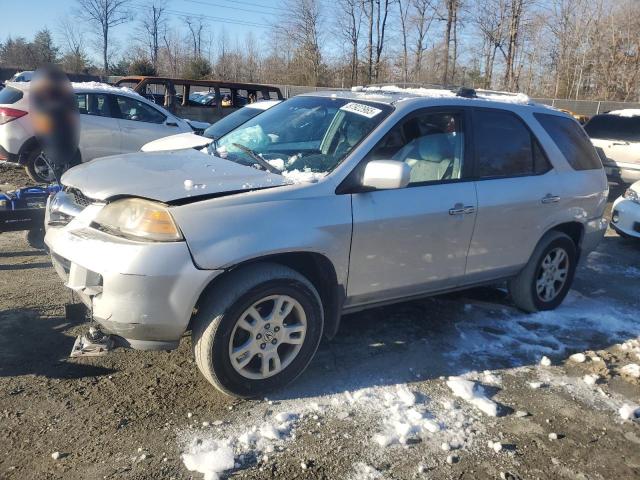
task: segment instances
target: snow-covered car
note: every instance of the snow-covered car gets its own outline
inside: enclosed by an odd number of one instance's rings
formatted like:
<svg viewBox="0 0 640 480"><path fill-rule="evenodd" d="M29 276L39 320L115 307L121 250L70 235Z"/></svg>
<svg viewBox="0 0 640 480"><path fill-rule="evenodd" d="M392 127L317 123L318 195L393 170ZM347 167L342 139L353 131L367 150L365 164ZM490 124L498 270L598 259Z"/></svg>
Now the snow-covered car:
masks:
<svg viewBox="0 0 640 480"><path fill-rule="evenodd" d="M487 283L507 281L515 305L528 312L555 309L569 292L578 260L596 248L608 226L603 216L609 188L601 163L582 127L568 115L531 103L526 96L463 91L369 87L350 92L317 92L294 97L258 115L212 144L206 151L189 150L132 154L97 160L68 170L62 178L63 190L50 199L46 215L46 239L54 266L67 287L75 291L112 342L137 349L175 349L186 330L191 330L196 363L205 377L222 392L245 397L260 396L295 379L312 360L322 336L335 336L343 313ZM79 340L77 352L89 348L101 337L95 332Z"/></svg>
<svg viewBox="0 0 640 480"><path fill-rule="evenodd" d="M209 145L212 141L225 135L256 116L281 102L281 100L267 100L249 104L242 108L237 110L217 121L204 131L202 135L198 135L195 133L184 133L178 134L152 141L144 145L141 150L145 152L153 152L194 148L201 148Z"/></svg>
<svg viewBox="0 0 640 480"><path fill-rule="evenodd" d="M13 75L9 81L10 82L29 82L32 80L34 73L33 71L20 71L22 72L17 72Z"/></svg>
<svg viewBox="0 0 640 480"><path fill-rule="evenodd" d="M601 158L608 177L615 181L629 184L640 180L640 109L622 109L594 116L584 127Z"/></svg>
<svg viewBox="0 0 640 480"><path fill-rule="evenodd" d="M612 217L610 225L617 233L623 237L631 237L640 238L640 180L631 185L622 196L615 200L612 209Z"/></svg>
<svg viewBox="0 0 640 480"><path fill-rule="evenodd" d="M119 88L95 82L73 83L80 116L80 157L83 162L110 155L139 151L142 145L156 139L180 132L192 132L193 128L186 122L127 88ZM9 83L0 93L0 160L16 163L24 166L30 177L37 182L48 182L53 180L53 174L42 154L42 150L35 136L29 115L29 98L30 83Z"/></svg>

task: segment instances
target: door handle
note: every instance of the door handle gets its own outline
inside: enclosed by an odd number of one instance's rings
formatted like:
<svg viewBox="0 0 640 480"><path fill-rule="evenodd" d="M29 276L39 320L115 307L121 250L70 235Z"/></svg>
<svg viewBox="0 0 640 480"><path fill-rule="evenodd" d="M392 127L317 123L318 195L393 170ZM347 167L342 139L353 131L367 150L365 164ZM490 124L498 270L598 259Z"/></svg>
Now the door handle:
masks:
<svg viewBox="0 0 640 480"><path fill-rule="evenodd" d="M167 126L172 127L176 127L179 125L175 122L171 121L167 121L165 124Z"/></svg>
<svg viewBox="0 0 640 480"><path fill-rule="evenodd" d="M471 214L475 212L475 207L473 206L463 206L463 204L456 204L453 208L449 209L449 215L456 215Z"/></svg>
<svg viewBox="0 0 640 480"><path fill-rule="evenodd" d="M547 194L546 196L541 199L541 203L546 204L557 203L560 201L560 197L551 194Z"/></svg>

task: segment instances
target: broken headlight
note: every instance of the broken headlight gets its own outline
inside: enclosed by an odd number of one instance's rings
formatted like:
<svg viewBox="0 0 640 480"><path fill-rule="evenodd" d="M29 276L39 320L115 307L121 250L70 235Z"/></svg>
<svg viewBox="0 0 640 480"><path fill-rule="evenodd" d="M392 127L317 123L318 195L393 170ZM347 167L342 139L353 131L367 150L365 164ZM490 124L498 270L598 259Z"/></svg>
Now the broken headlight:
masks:
<svg viewBox="0 0 640 480"><path fill-rule="evenodd" d="M183 240L183 237L167 208L161 203L137 198L130 198L115 201L106 205L98 214L93 222L93 226L101 230L115 235L138 240L161 242L170 242Z"/></svg>

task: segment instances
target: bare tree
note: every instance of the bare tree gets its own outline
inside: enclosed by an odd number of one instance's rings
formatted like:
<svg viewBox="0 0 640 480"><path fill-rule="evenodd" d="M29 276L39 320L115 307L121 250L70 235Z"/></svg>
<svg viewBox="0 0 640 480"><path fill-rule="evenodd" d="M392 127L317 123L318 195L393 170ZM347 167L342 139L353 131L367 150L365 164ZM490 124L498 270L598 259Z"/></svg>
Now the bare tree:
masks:
<svg viewBox="0 0 640 480"><path fill-rule="evenodd" d="M201 17L194 19L190 17L186 17L185 22L188 28L193 46L193 56L197 58L202 56L202 38L205 27L204 19Z"/></svg>
<svg viewBox="0 0 640 480"><path fill-rule="evenodd" d="M158 62L158 55L160 47L160 41L166 27L166 4L164 0L159 0L152 3L146 7L140 20L140 24L142 32L145 38L145 42L149 49L149 55L153 65L157 70Z"/></svg>
<svg viewBox="0 0 640 480"><path fill-rule="evenodd" d="M338 34L348 42L350 49L350 86L356 85L358 81L359 44L360 36L360 30L362 22L362 9L360 0L339 0L340 12L337 18L337 28Z"/></svg>
<svg viewBox="0 0 640 480"><path fill-rule="evenodd" d="M109 35L111 29L126 22L130 17L127 7L130 0L77 0L80 11L80 16L94 25L97 29L96 33L102 49L103 65L103 70L106 75L109 70Z"/></svg>
<svg viewBox="0 0 640 480"><path fill-rule="evenodd" d="M419 81L421 75L423 54L428 49L427 40L427 36L433 21L436 16L436 11L433 4L433 0L413 0L415 11L413 21L416 32L414 52L414 78Z"/></svg>
<svg viewBox="0 0 640 480"><path fill-rule="evenodd" d="M449 79L453 77L449 75L450 71L449 67L451 51L452 35L454 40L454 66L453 70L455 71L455 64L457 52L457 23L459 4L459 0L445 0L446 18L445 37L443 47L443 73L442 82L445 86L449 83Z"/></svg>
<svg viewBox="0 0 640 480"><path fill-rule="evenodd" d="M402 41L402 64L403 82L408 82L409 73L408 58L408 42L407 38L408 34L408 27L411 2L410 0L398 0L399 13L399 17L401 29Z"/></svg>

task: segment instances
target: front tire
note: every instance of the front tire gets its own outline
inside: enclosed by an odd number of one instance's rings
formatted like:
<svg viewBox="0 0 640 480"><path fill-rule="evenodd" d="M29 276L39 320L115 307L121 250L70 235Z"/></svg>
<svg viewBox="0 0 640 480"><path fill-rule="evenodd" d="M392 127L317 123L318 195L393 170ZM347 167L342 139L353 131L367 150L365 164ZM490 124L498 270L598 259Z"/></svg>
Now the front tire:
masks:
<svg viewBox="0 0 640 480"><path fill-rule="evenodd" d="M210 383L225 394L246 398L259 397L273 390L284 387L304 371L316 352L322 336L324 319L321 300L315 288L308 279L292 269L278 264L264 263L239 268L228 275L211 291L211 296L200 306L193 323L192 337L195 360L201 372Z"/></svg>
<svg viewBox="0 0 640 480"><path fill-rule="evenodd" d="M550 231L540 240L529 261L521 272L513 279L509 281L508 288L515 305L522 310L530 313L554 309L561 304L571 287L575 272L577 261L577 248L573 240L565 234L557 231Z"/></svg>
<svg viewBox="0 0 640 480"><path fill-rule="evenodd" d="M54 173L45 160L43 152L38 146L35 149L28 153L25 165L25 169L30 178L37 183L52 183L55 179Z"/></svg>

